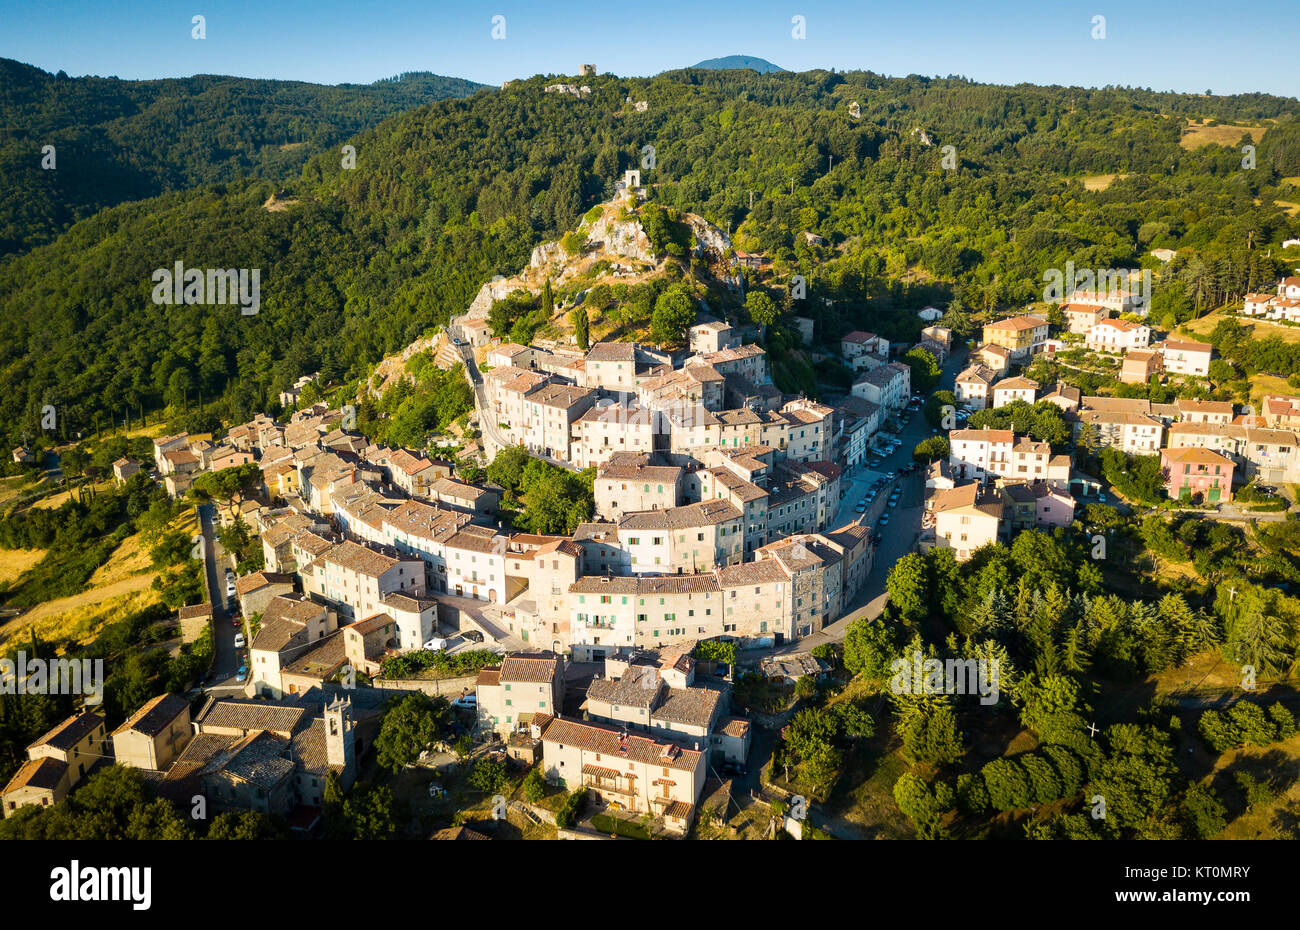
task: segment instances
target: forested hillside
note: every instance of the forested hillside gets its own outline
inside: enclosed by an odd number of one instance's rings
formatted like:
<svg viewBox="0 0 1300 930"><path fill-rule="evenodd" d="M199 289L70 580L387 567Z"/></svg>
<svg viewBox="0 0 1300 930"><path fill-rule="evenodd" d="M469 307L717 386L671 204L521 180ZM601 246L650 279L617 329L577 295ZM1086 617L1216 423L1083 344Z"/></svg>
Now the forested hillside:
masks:
<svg viewBox="0 0 1300 930"><path fill-rule="evenodd" d="M320 369L328 380L362 376L373 363L466 307L485 280L520 269L536 242L563 234L653 145L656 165L642 174L656 200L731 228L736 247L771 255L777 277L797 272L809 277L811 299L801 306L828 338L898 307L953 295L978 308L1006 308L1040 295L1046 267L1135 267L1152 247L1180 250L1167 276L1205 305L1270 281L1282 267L1267 249L1300 229L1275 201L1297 198L1282 179L1300 175L1300 104L1287 98L1174 95L1138 90L981 86L961 80L888 79L869 74L716 72L689 70L646 79L592 78L590 97L542 93L543 77L466 99L444 100L401 115L356 135L357 167L345 170L335 152L314 156L294 181L244 179L113 207L73 226L55 242L0 264L0 306L7 332L0 346L0 419L10 440L36 435L41 404L55 404L68 429L93 428L95 416L224 397L229 418L247 418L300 374ZM261 268L262 306L255 317L228 306L154 306L150 272L180 260L189 268ZM1189 116L1264 128L1255 170L1242 170L1240 146L1184 147L1179 142ZM1117 175L1102 191L1085 189L1085 175ZM945 145L955 146L957 169L941 167ZM262 206L277 191L288 208L271 212ZM827 245L811 245L804 231L823 236ZM638 113L628 99L650 102Z"/></svg>
<svg viewBox="0 0 1300 930"><path fill-rule="evenodd" d="M0 256L50 240L71 223L110 205L246 175L275 179L296 175L308 158L391 115L438 99L471 95L483 85L421 72L367 85L322 86L305 83L203 75L182 79L140 81L55 75L12 60L0 59ZM54 170L42 169L42 147L55 146Z"/></svg>

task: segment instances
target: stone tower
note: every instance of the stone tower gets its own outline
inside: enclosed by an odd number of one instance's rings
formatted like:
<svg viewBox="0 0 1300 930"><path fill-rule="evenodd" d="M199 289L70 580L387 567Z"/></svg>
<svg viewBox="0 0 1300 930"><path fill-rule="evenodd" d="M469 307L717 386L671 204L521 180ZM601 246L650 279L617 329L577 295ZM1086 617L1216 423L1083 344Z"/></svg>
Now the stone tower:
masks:
<svg viewBox="0 0 1300 930"><path fill-rule="evenodd" d="M350 784L355 772L355 745L350 700L345 697L340 697L324 708L324 721L326 733L327 762L332 766L339 766L343 767L342 778L346 786Z"/></svg>

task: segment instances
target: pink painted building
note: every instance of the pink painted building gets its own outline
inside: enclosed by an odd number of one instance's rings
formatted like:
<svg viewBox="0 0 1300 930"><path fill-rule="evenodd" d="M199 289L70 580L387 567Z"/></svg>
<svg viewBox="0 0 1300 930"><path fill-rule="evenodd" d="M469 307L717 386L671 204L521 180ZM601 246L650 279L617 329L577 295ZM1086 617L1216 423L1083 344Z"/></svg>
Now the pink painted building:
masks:
<svg viewBox="0 0 1300 930"><path fill-rule="evenodd" d="M1161 453L1161 462L1166 484L1166 492L1171 499L1217 503L1231 501L1234 463L1231 459L1205 448L1194 447L1164 448Z"/></svg>

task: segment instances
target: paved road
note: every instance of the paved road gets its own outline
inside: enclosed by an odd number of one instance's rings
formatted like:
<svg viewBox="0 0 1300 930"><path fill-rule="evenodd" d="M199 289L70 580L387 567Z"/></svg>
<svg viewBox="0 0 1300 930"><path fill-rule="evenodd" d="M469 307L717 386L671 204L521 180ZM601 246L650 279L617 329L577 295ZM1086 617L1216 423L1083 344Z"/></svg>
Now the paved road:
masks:
<svg viewBox="0 0 1300 930"><path fill-rule="evenodd" d="M205 557L205 570L208 586L212 596L212 625L215 656L210 680L204 690L242 690L244 686L234 680L239 657L234 646L235 628L231 620L234 607L233 598L227 600L224 567L229 563L214 530L214 506L210 503L198 507Z"/></svg>
<svg viewBox="0 0 1300 930"><path fill-rule="evenodd" d="M914 549L920 532L924 503L924 471L919 469L910 475L901 475L881 489L872 505L863 517L863 522L876 526L882 537L874 557L871 571L855 598L844 605L842 617L809 636L780 646L741 651L740 658L744 662L752 662L768 656L807 651L827 643L842 642L849 623L863 616L874 618L881 614L887 601L885 582L895 562ZM915 445L935 433L918 409L901 432L902 445L878 466L856 465L846 473L849 492L843 499L839 526L858 518L855 508L867 488L881 475L910 463ZM962 353L948 360L936 390L951 390L957 374L963 369L965 359ZM897 507L888 508L890 488L901 488ZM887 526L878 526L878 519L885 512L891 517Z"/></svg>
<svg viewBox="0 0 1300 930"><path fill-rule="evenodd" d="M485 383L474 358L473 347L465 341L459 325L454 322L448 327L448 336L454 340L461 339L462 345L453 344L462 359L467 377L473 390L476 409L484 439L489 441L497 448L502 448L511 444L501 432L491 410L486 396Z"/></svg>

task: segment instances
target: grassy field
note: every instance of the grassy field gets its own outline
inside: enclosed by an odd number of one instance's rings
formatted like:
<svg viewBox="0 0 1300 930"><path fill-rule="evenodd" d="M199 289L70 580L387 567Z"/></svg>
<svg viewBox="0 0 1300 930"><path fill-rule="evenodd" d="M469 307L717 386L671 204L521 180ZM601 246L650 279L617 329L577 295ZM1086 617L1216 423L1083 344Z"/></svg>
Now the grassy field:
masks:
<svg viewBox="0 0 1300 930"><path fill-rule="evenodd" d="M89 589L77 595L44 603L5 625L0 631L0 646L17 636L26 637L32 628L43 639L70 638L82 643L92 641L103 626L128 614L141 611L161 601L159 594L151 588L152 576L139 576L120 583Z"/></svg>
<svg viewBox="0 0 1300 930"><path fill-rule="evenodd" d="M1110 187L1116 180L1128 177L1128 174L1099 174L1083 177L1082 182L1085 190L1092 191L1103 191Z"/></svg>
<svg viewBox="0 0 1300 930"><path fill-rule="evenodd" d="M74 498L79 490L84 486L78 486L40 499L31 505L33 507L49 509L56 509L67 501ZM93 484L94 490L98 493L110 489L112 485L112 479L107 479Z"/></svg>
<svg viewBox="0 0 1300 930"><path fill-rule="evenodd" d="M1210 126L1201 121L1192 120L1184 129L1179 145L1188 151L1208 144L1230 146L1234 146L1244 134L1249 134L1252 140L1257 143L1263 135L1267 127L1263 126L1221 125Z"/></svg>
<svg viewBox="0 0 1300 930"><path fill-rule="evenodd" d="M1289 215L1293 216L1300 215L1300 204L1292 201L1280 200L1275 200L1274 203L1283 208ZM1282 178L1283 184L1289 185L1294 188L1300 190L1300 176Z"/></svg>
<svg viewBox="0 0 1300 930"><path fill-rule="evenodd" d="M0 509L4 508L19 495L36 487L38 483L25 475L17 475L0 479Z"/></svg>
<svg viewBox="0 0 1300 930"><path fill-rule="evenodd" d="M1244 329L1252 338L1261 339L1273 336L1277 336L1288 342L1300 342L1300 327L1287 326L1264 320L1252 320L1246 316L1238 319ZM1199 338L1206 339L1221 320L1234 316L1221 311L1215 311L1204 316L1183 324L1179 329Z"/></svg>
<svg viewBox="0 0 1300 930"><path fill-rule="evenodd" d="M36 564L44 557L46 550L34 549L0 549L0 583L10 584Z"/></svg>
<svg viewBox="0 0 1300 930"><path fill-rule="evenodd" d="M16 636L26 636L31 627L43 638L54 639L70 637L80 641L91 640L105 623L161 602L161 596L151 586L158 573L152 568L150 556L138 535L125 538L105 563L92 574L88 588L77 594L44 602L32 608L0 628L0 645ZM187 510L173 525L191 535L197 532L197 518L193 510ZM0 566L6 566L14 550L0 550ZM16 556L12 564L18 564Z"/></svg>
<svg viewBox="0 0 1300 930"><path fill-rule="evenodd" d="M1223 753L1215 763L1213 772L1201 782L1212 785L1229 811L1229 822L1223 831L1214 838L1224 840L1265 839L1294 838L1294 831L1300 828L1300 755L1300 736L1265 747L1248 747ZM1268 781L1280 792L1270 801L1248 806L1244 796L1233 777L1235 772L1246 772L1262 782Z"/></svg>

